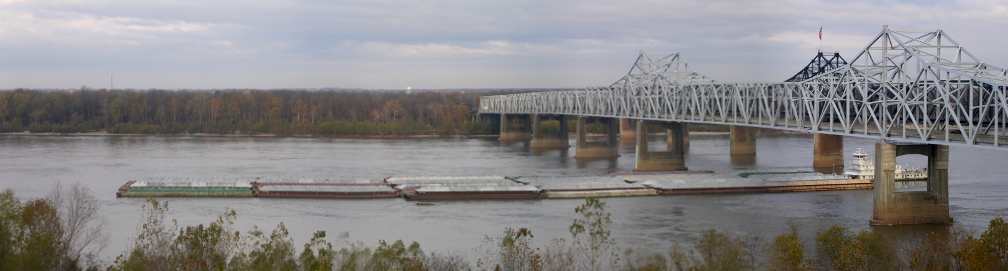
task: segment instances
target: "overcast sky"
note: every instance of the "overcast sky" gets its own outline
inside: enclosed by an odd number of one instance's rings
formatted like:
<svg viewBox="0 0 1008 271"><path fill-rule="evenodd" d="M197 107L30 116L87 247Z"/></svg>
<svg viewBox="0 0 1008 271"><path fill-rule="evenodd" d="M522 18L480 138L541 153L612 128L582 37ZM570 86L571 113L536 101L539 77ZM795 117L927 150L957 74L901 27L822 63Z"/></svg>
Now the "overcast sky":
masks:
<svg viewBox="0 0 1008 271"><path fill-rule="evenodd" d="M820 47L818 28L823 27L822 50L839 52L849 60L887 25L894 29L942 29L981 60L1002 67L1008 66L1008 4L1004 1L650 1L627 0L387 1L263 1L255 0L221 1L114 0L52 1L0 0L0 88L108 88L113 74L116 88L159 89L208 88L363 88L372 89L481 88L537 88L605 86L625 75L640 51L678 51L694 70L722 82L753 81L779 83L806 65Z"/></svg>

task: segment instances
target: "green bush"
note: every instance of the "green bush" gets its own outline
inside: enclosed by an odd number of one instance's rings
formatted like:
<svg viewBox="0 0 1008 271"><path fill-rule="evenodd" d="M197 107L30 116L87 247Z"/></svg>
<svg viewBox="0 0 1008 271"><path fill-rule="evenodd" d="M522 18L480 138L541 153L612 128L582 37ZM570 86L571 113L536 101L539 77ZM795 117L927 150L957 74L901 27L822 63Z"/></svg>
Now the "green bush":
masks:
<svg viewBox="0 0 1008 271"><path fill-rule="evenodd" d="M51 127L51 132L56 133L62 134L77 133L78 131L75 127L69 124L53 124Z"/></svg>
<svg viewBox="0 0 1008 271"><path fill-rule="evenodd" d="M957 262L966 270L1008 270L1008 225L1003 217L997 217L990 222L987 232L983 232L978 239L969 235L961 244L958 250L954 255Z"/></svg>
<svg viewBox="0 0 1008 271"><path fill-rule="evenodd" d="M814 263L805 257L805 245L800 239L797 232L797 227L792 226L790 231L775 238L773 242L767 245L766 249L769 254L768 264L768 269L773 270L815 270Z"/></svg>
<svg viewBox="0 0 1008 271"><path fill-rule="evenodd" d="M387 244L384 240L380 240L379 245L375 250L365 269L368 270L381 271L404 270L408 271L413 270L419 271L424 270L423 263L426 257L420 246L417 242L412 242L409 247L405 247L403 240L398 240L391 245Z"/></svg>
<svg viewBox="0 0 1008 271"><path fill-rule="evenodd" d="M116 125L111 128L107 129L107 132L111 134L160 134L161 126L150 124L137 124L121 123Z"/></svg>
<svg viewBox="0 0 1008 271"><path fill-rule="evenodd" d="M607 133L607 128L605 124L601 123L590 123L586 124L586 131L589 133L599 134L603 134Z"/></svg>
<svg viewBox="0 0 1008 271"><path fill-rule="evenodd" d="M817 234L816 240L821 264L825 263L835 270L896 270L901 268L901 263L895 249L885 237L876 232L864 230L855 235L838 226L834 226Z"/></svg>
<svg viewBox="0 0 1008 271"><path fill-rule="evenodd" d="M31 133L47 133L52 132L52 126L50 123L46 122L47 123L33 123L28 126L28 131Z"/></svg>
<svg viewBox="0 0 1008 271"><path fill-rule="evenodd" d="M76 126L76 130L80 132L94 132L98 131L102 129L102 122L96 119L92 119L81 123Z"/></svg>
<svg viewBox="0 0 1008 271"><path fill-rule="evenodd" d="M159 129L159 133L164 134L178 134L185 133L186 131L186 127L180 123L176 122L169 122L162 124L160 128Z"/></svg>
<svg viewBox="0 0 1008 271"><path fill-rule="evenodd" d="M285 119L273 119L268 122L268 132L279 136L283 136L290 135L290 131L291 131L289 122Z"/></svg>
<svg viewBox="0 0 1008 271"><path fill-rule="evenodd" d="M560 122L556 120L544 120L540 122L540 129L541 133L545 134L554 135L559 134L560 128ZM570 127L574 127L572 126L567 126Z"/></svg>
<svg viewBox="0 0 1008 271"><path fill-rule="evenodd" d="M201 133L205 132L205 123L203 122L193 122L188 125L186 129L186 132L190 134Z"/></svg>
<svg viewBox="0 0 1008 271"><path fill-rule="evenodd" d="M467 122L460 128L463 134L468 135L484 135L491 134L495 133L495 126L487 123Z"/></svg>
<svg viewBox="0 0 1008 271"><path fill-rule="evenodd" d="M453 134L455 129L455 125L449 122L443 122L435 131L438 135L447 136Z"/></svg>
<svg viewBox="0 0 1008 271"><path fill-rule="evenodd" d="M8 121L9 122L0 123L0 132L5 133L18 132L22 132L26 130L20 120L14 119L16 120Z"/></svg>
<svg viewBox="0 0 1008 271"><path fill-rule="evenodd" d="M98 249L89 246L101 241L94 239L103 236L102 223L96 223L97 218L98 201L86 187L78 184L66 189L59 185L55 186L48 197L29 200L22 203L9 188L0 194L0 270L98 270L100 263L94 260ZM73 223L67 223L72 219Z"/></svg>
<svg viewBox="0 0 1008 271"><path fill-rule="evenodd" d="M231 122L227 120L221 120L219 121L218 121L215 127L215 133L222 134L224 134L231 133L233 129L232 126Z"/></svg>
<svg viewBox="0 0 1008 271"><path fill-rule="evenodd" d="M237 131L243 134L250 134L252 130L252 125L246 120L242 120L237 123L237 124L235 128Z"/></svg>

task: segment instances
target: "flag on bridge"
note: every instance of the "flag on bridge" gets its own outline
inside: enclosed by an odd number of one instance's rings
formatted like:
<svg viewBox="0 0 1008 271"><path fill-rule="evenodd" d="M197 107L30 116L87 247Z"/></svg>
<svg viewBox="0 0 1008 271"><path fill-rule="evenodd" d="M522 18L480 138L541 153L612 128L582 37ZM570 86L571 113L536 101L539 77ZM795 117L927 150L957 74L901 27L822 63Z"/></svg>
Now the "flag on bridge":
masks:
<svg viewBox="0 0 1008 271"><path fill-rule="evenodd" d="M819 39L822 40L822 25L819 32Z"/></svg>

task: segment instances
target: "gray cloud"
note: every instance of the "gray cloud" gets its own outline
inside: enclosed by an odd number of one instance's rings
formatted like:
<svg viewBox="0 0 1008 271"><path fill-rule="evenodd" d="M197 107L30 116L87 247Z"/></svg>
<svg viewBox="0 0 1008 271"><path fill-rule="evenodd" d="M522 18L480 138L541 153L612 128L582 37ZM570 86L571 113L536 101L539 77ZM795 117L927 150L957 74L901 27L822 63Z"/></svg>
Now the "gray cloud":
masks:
<svg viewBox="0 0 1008 271"><path fill-rule="evenodd" d="M294 2L260 1L36 1L0 0L0 88L73 88L81 86L106 87L110 74L116 74L117 87L146 88L228 88L337 87L362 88L575 87L606 85L624 75L639 51L680 51L697 71L722 81L780 81L800 69L820 47L817 35L820 24L824 28L823 51L838 51L852 59L886 23L896 29L943 29L983 61L1008 67L1008 53L1000 50L1008 39L1000 30L1008 26L1008 6L998 1L753 1L302 1Z"/></svg>

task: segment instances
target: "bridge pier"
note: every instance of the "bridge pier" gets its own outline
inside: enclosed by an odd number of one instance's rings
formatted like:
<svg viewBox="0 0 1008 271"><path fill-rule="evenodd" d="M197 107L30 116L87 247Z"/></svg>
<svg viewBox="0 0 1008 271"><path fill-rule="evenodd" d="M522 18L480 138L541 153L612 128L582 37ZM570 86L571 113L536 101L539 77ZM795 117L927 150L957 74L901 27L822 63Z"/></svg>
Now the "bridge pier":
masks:
<svg viewBox="0 0 1008 271"><path fill-rule="evenodd" d="M618 140L617 138L619 126L618 120L614 118L607 118L603 119L606 127L606 140L603 142L587 142L587 117L577 116L576 139L576 152L574 158L604 158L619 157L618 148Z"/></svg>
<svg viewBox="0 0 1008 271"><path fill-rule="evenodd" d="M529 115L519 116L510 116L506 114L501 114L499 138L500 141L521 141L531 139L533 135L528 131L529 123Z"/></svg>
<svg viewBox="0 0 1008 271"><path fill-rule="evenodd" d="M875 149L874 208L870 225L894 225L940 223L948 223L952 221L949 213L948 196L948 177L949 147L941 145L899 145L883 142L878 142ZM906 154L920 154L928 157L928 180L927 191L901 192L895 192L895 177L896 157Z"/></svg>
<svg viewBox="0 0 1008 271"><path fill-rule="evenodd" d="M663 152L653 152L648 150L647 131L647 122L642 121L637 121L636 130L636 165L633 171L636 172L661 171L680 171L689 169L685 165L685 156L683 136L684 131L682 124L677 122L667 123L668 130L673 130L672 134L676 135L670 143L667 151Z"/></svg>
<svg viewBox="0 0 1008 271"><path fill-rule="evenodd" d="M631 141L636 140L635 132L636 128L635 127L636 121L630 119L624 118L619 118L619 139L622 141Z"/></svg>
<svg viewBox="0 0 1008 271"><path fill-rule="evenodd" d="M842 169L844 165L843 140L843 136L839 135L819 134L814 134L814 145L813 168L815 168L817 172L827 172L831 173L836 169Z"/></svg>
<svg viewBox="0 0 1008 271"><path fill-rule="evenodd" d="M688 151L690 146L689 131L689 123L678 123L681 127L682 132L678 134L671 129L666 129L667 140L670 151L674 143L679 139L674 139L677 137L681 137L682 144L684 151Z"/></svg>
<svg viewBox="0 0 1008 271"><path fill-rule="evenodd" d="M730 155L756 155L756 128L750 127L738 126L730 126Z"/></svg>
<svg viewBox="0 0 1008 271"><path fill-rule="evenodd" d="M543 133L542 128L542 119L544 115L534 114L531 116L532 122L532 137L531 148L569 148L570 146L567 120L565 115L555 116L559 121L559 128L556 134Z"/></svg>

